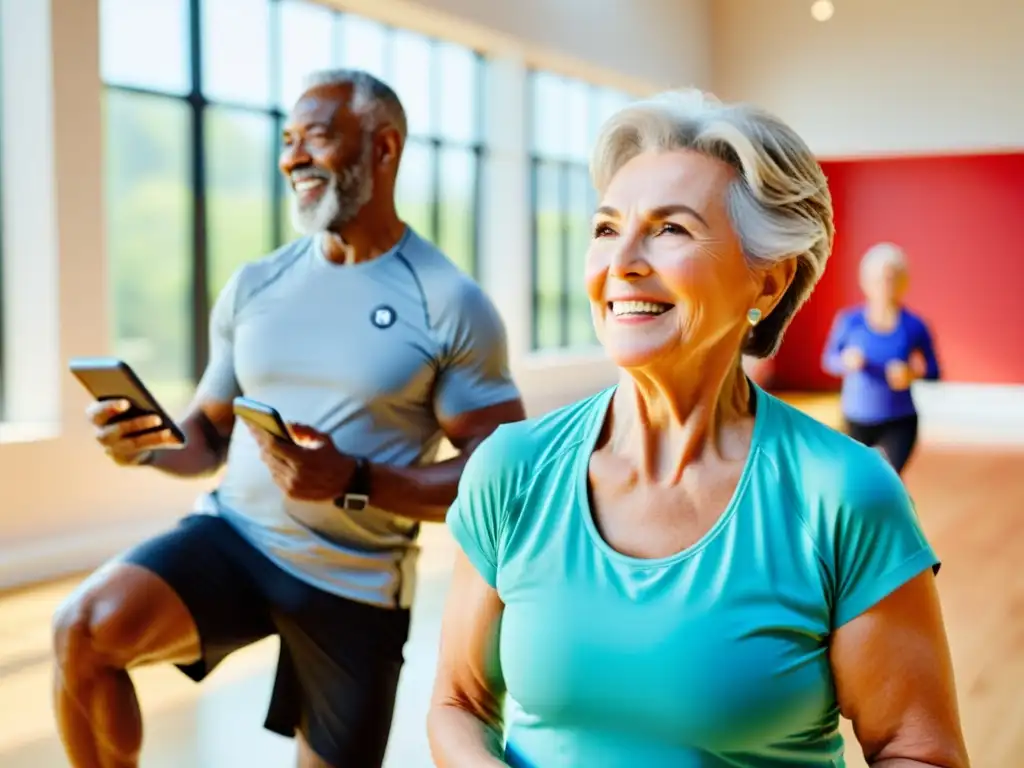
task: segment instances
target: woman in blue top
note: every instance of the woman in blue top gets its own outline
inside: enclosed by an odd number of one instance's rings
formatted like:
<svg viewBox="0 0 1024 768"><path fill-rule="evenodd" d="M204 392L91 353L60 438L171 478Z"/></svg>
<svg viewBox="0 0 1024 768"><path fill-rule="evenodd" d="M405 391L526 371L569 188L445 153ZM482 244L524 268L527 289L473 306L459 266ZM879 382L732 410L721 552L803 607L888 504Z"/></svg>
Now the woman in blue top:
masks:
<svg viewBox="0 0 1024 768"><path fill-rule="evenodd" d="M967 767L950 660L933 573L938 564L899 478L876 452L819 423L753 385L741 372L741 353L769 356L823 271L833 238L832 206L823 173L804 142L780 120L749 106L719 104L695 91L634 104L611 118L601 131L591 164L600 199L587 261L586 286L600 340L620 372L618 385L540 418L501 427L470 456L447 522L459 545L428 726L434 760L440 768L503 766L530 768L834 768L845 765L839 714L852 718L866 758L876 768Z"/></svg>
<svg viewBox="0 0 1024 768"><path fill-rule="evenodd" d="M898 472L902 471L916 443L918 428L918 417L911 393L911 384L916 379L939 379L939 367L930 333L922 319L905 308L902 303L907 286L907 264L903 250L890 243L879 243L865 253L860 266L860 284L866 300L865 305L840 312L835 319L823 356L823 370L843 379L841 406L847 434L866 445L878 448Z"/></svg>

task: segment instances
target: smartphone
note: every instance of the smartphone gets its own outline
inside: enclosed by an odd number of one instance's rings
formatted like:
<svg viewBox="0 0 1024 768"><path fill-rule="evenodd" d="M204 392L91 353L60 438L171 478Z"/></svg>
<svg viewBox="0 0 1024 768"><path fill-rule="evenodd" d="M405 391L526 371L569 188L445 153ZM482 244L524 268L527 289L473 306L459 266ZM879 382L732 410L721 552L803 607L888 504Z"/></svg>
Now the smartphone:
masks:
<svg viewBox="0 0 1024 768"><path fill-rule="evenodd" d="M252 425L270 434L276 438L288 443L294 444L294 441L284 421L278 412L272 407L260 402L244 397L236 397L233 402L233 410L235 415Z"/></svg>
<svg viewBox="0 0 1024 768"><path fill-rule="evenodd" d="M185 446L187 441L185 435L152 395L129 365L120 359L108 357L75 357L68 362L70 371L89 393L98 401L124 399L131 405L128 410L113 417L111 423L126 421L148 415L157 415L160 419L160 425L131 434L130 437L166 430L170 432L176 445L167 448L180 448Z"/></svg>

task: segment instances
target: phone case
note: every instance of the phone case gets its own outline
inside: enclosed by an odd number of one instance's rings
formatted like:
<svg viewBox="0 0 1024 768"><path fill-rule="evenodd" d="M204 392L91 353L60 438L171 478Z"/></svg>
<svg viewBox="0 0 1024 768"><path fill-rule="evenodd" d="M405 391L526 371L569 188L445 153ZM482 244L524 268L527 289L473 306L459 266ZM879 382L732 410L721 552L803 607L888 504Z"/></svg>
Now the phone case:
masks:
<svg viewBox="0 0 1024 768"><path fill-rule="evenodd" d="M110 423L116 423L152 414L160 417L161 425L130 435L134 436L169 429L176 441L183 447L186 442L185 435L149 391L128 364L116 358L97 357L93 358L73 358L69 364L70 371L88 392L98 401L121 399L127 400L130 404L129 410L112 418Z"/></svg>

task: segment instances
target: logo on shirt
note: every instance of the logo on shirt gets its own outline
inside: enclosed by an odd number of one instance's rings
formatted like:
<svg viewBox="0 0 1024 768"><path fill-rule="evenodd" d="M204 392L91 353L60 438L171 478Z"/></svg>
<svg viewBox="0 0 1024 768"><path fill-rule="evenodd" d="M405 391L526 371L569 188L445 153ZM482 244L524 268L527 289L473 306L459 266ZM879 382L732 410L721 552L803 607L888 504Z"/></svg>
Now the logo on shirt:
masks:
<svg viewBox="0 0 1024 768"><path fill-rule="evenodd" d="M380 305L371 312L371 321L377 328L384 329L391 327L397 319L397 315L394 309L386 305Z"/></svg>

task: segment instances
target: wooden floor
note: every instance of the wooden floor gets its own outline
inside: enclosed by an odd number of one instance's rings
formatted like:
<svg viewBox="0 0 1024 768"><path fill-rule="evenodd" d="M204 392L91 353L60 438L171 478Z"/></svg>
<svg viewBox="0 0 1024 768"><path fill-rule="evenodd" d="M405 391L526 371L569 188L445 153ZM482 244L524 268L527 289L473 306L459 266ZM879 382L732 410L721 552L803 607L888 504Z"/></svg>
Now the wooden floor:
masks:
<svg viewBox="0 0 1024 768"><path fill-rule="evenodd" d="M972 449L923 449L915 458L906 478L929 536L944 561L940 590L955 661L963 721L975 768L1024 768L1024 532L1024 454ZM147 727L142 768L264 768L293 765L291 742L263 732L261 725L270 685L275 644L270 640L233 657L203 686L195 686L171 668L142 669L136 676ZM68 765L55 737L50 715L49 620L53 608L74 583L65 582L0 596L0 768L59 768ZM434 525L426 535L422 580L388 759L388 768L425 768L431 764L426 752L424 716L433 670L442 602L447 583L452 544L442 528ZM862 768L859 751L848 730L850 768ZM830 403L811 401L805 404L829 421Z"/></svg>

